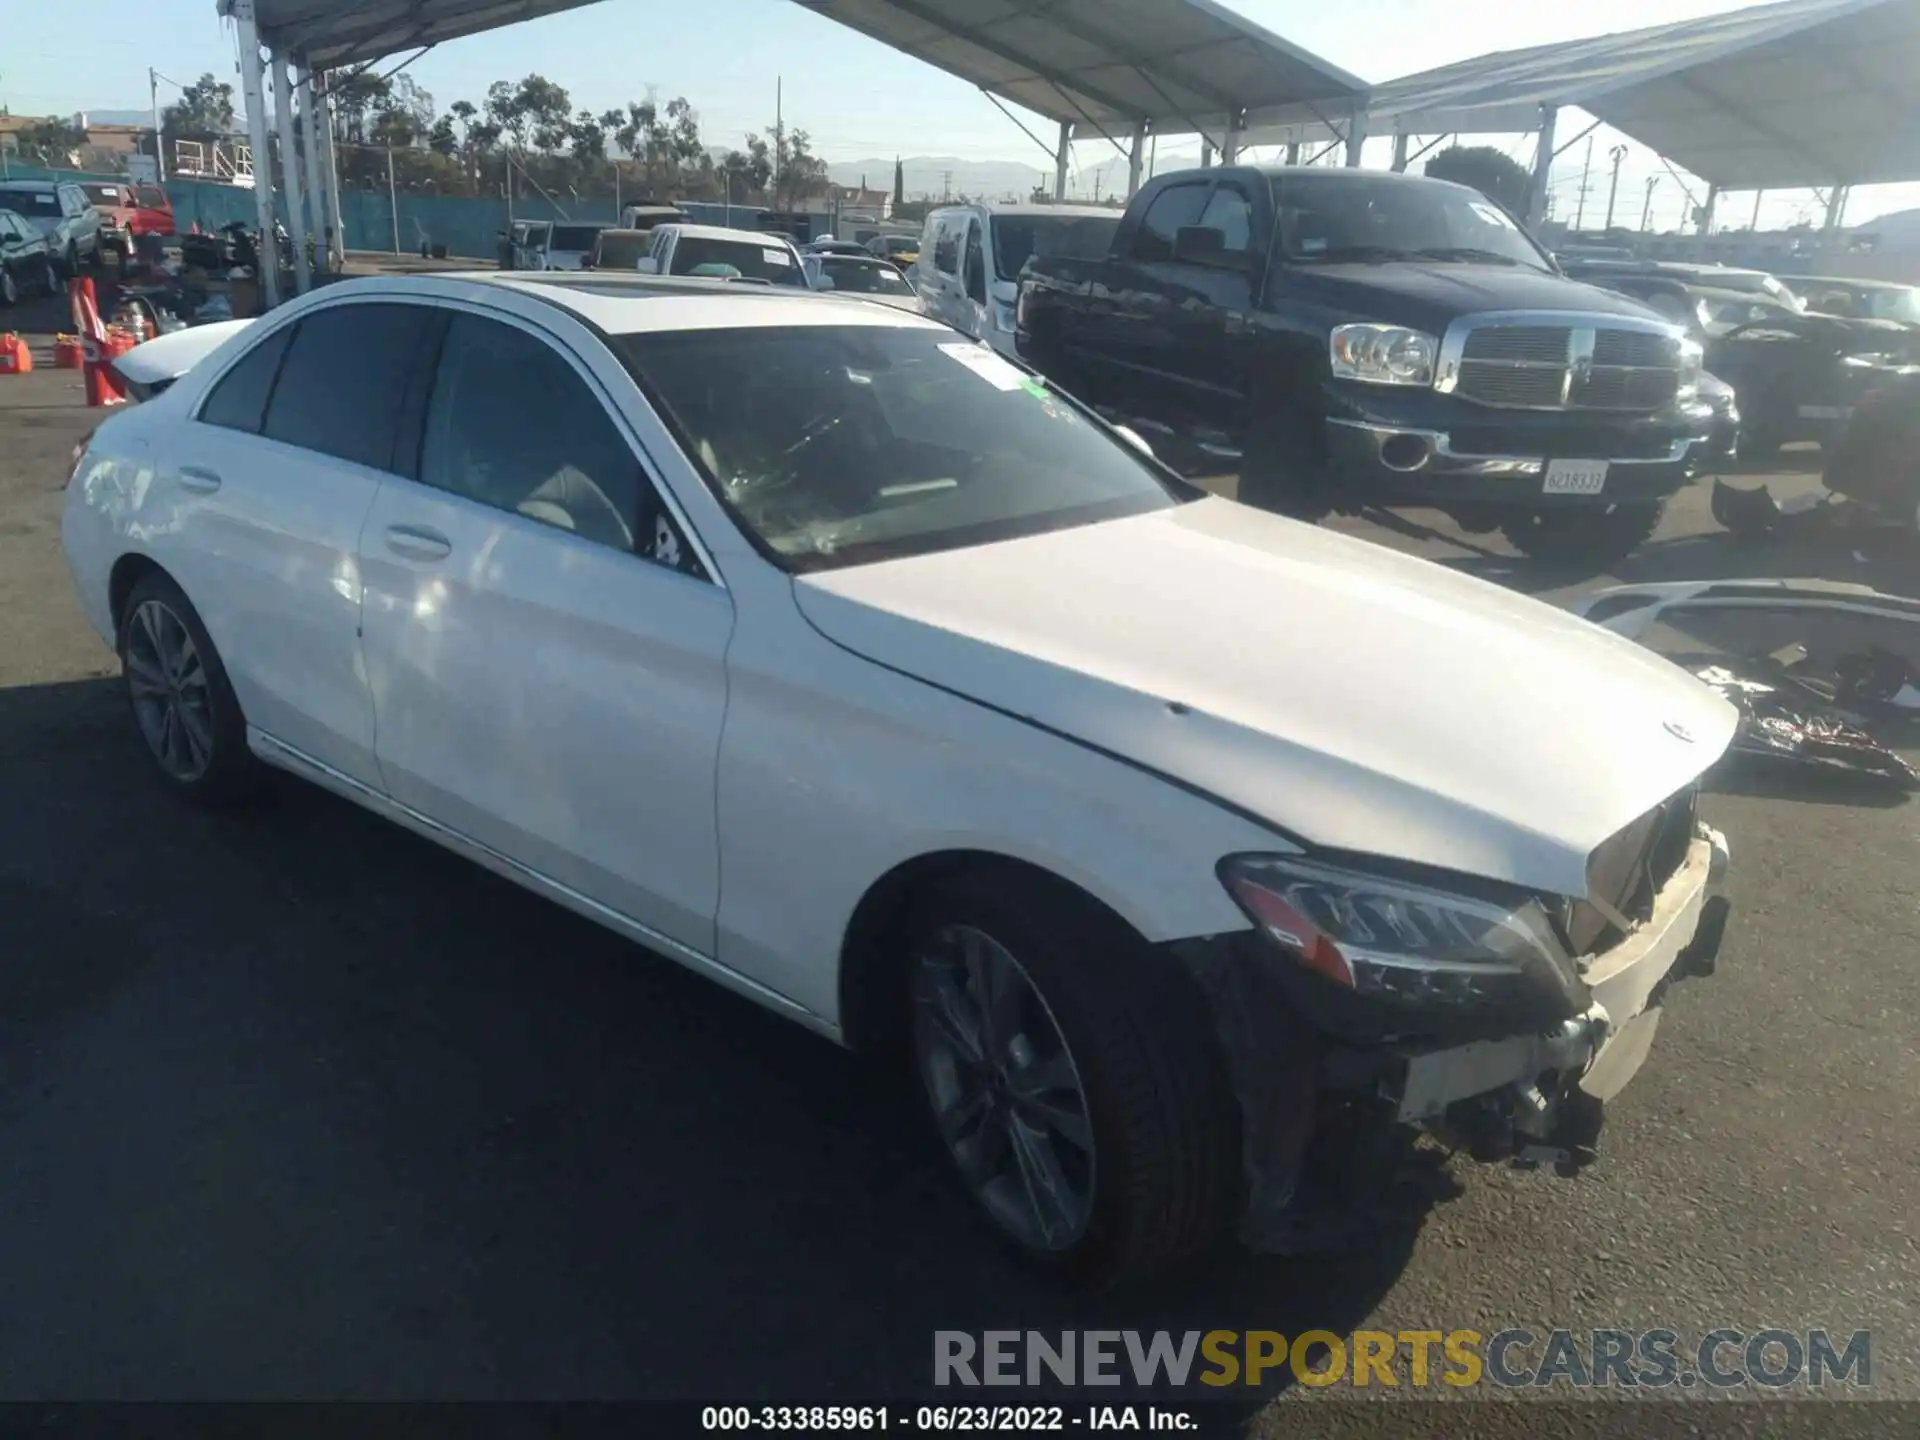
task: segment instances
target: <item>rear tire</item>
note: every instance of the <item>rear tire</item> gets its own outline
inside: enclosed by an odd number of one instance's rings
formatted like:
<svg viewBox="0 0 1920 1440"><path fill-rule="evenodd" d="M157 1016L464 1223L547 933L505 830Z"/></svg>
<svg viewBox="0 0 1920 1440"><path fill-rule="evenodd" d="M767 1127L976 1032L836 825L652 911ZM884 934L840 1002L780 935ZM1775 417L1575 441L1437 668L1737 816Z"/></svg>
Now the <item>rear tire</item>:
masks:
<svg viewBox="0 0 1920 1440"><path fill-rule="evenodd" d="M1506 519L1500 528L1510 544L1530 559L1558 567L1602 570L1623 560L1654 534L1664 513L1666 500L1647 503L1624 503L1605 508L1581 507L1528 512Z"/></svg>
<svg viewBox="0 0 1920 1440"><path fill-rule="evenodd" d="M1050 1275L1100 1287L1137 1281L1211 1248L1228 1232L1241 1201L1240 1118L1216 1048L1204 999L1175 961L1150 951L1129 929L1089 900L1015 876L980 874L943 883L919 898L907 928L911 1049L939 1136L979 1211L1022 1263Z"/></svg>
<svg viewBox="0 0 1920 1440"><path fill-rule="evenodd" d="M172 579L156 570L134 584L119 617L118 649L135 727L156 770L168 786L195 803L212 806L234 803L254 793L261 768L247 746L246 722L219 655L191 603Z"/></svg>

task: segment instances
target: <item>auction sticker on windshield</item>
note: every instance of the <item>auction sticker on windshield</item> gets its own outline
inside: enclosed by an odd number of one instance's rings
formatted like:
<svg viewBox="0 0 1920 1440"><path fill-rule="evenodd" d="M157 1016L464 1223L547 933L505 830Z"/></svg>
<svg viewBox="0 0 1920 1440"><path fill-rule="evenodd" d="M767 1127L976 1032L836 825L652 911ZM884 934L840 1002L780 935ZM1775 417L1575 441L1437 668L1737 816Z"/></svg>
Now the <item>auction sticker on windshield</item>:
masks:
<svg viewBox="0 0 1920 1440"><path fill-rule="evenodd" d="M1021 388L1028 377L1020 370L989 348L977 344L964 343L960 344L943 344L938 347L942 353L957 361L1002 391L1011 391Z"/></svg>
<svg viewBox="0 0 1920 1440"><path fill-rule="evenodd" d="M765 263L776 266L786 266L790 264L789 256L783 250L771 248L763 248L761 253Z"/></svg>
<svg viewBox="0 0 1920 1440"><path fill-rule="evenodd" d="M1605 461L1578 460L1550 460L1547 466L1543 491L1548 494L1600 494L1603 490L1609 466Z"/></svg>

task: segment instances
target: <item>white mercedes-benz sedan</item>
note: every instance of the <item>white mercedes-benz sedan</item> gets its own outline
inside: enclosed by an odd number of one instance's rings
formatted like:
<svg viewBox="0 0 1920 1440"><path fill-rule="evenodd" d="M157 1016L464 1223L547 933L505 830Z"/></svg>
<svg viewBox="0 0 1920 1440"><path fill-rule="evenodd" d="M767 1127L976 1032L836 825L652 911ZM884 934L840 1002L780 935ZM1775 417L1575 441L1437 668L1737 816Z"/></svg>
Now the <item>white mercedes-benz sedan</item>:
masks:
<svg viewBox="0 0 1920 1440"><path fill-rule="evenodd" d="M1111 1281L1168 1267L1235 1231L1255 1248L1298 1247L1316 1205L1363 1216L1366 1181L1318 1184L1319 1155L1352 1139L1426 1130L1479 1158L1575 1168L1592 1157L1603 1105L1641 1066L1673 982L1712 971L1726 915L1724 842L1695 815L1696 781L1730 743L1735 711L1679 669L1581 619L1426 562L1205 495L1039 377L934 321L854 300L706 281L515 275L401 277L328 285L245 327L95 433L68 480L63 539L85 614L120 656L134 729L163 782L191 801L234 800L270 765L322 785L851 1047L897 1058L990 1225L1026 1259L1078 1279Z"/></svg>

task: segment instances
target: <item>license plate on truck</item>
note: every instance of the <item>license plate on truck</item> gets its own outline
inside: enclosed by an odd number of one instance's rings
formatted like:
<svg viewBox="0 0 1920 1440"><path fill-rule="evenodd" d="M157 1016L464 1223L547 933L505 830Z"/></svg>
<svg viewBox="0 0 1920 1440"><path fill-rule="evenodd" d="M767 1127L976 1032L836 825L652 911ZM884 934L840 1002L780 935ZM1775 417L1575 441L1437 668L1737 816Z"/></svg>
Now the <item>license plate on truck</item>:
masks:
<svg viewBox="0 0 1920 1440"><path fill-rule="evenodd" d="M1603 492L1609 465L1604 461L1555 459L1548 462L1543 489L1545 494L1570 494L1591 495Z"/></svg>

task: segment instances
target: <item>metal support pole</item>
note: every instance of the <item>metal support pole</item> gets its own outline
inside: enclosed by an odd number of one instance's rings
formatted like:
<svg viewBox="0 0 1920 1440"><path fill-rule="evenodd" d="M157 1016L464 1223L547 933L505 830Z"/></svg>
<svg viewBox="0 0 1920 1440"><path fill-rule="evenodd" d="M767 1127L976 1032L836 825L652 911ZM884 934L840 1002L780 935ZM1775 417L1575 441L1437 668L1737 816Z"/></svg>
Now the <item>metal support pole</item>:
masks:
<svg viewBox="0 0 1920 1440"><path fill-rule="evenodd" d="M329 238L321 160L320 120L317 112L314 79L311 69L303 62L296 62L294 70L301 117L301 145L306 201L314 243L315 269L324 275L329 269L331 242Z"/></svg>
<svg viewBox="0 0 1920 1440"><path fill-rule="evenodd" d="M397 190L395 182L392 146L386 147L387 170L389 185L391 248L393 254L400 254L400 248L397 203Z"/></svg>
<svg viewBox="0 0 1920 1440"><path fill-rule="evenodd" d="M1214 151L1211 140L1203 135L1202 142L1200 164L1201 168L1209 168L1213 165Z"/></svg>
<svg viewBox="0 0 1920 1440"><path fill-rule="evenodd" d="M1072 122L1062 121L1059 128L1059 136L1055 159L1054 198L1056 202L1063 202L1066 198L1072 136Z"/></svg>
<svg viewBox="0 0 1920 1440"><path fill-rule="evenodd" d="M338 164L333 135L334 115L331 95L333 78L329 74L323 78L317 95L323 183L327 223L332 235L329 268L336 273L344 272L345 239L340 197Z"/></svg>
<svg viewBox="0 0 1920 1440"><path fill-rule="evenodd" d="M1629 152L1626 145L1617 145L1609 152L1612 163L1612 172L1606 216L1605 227L1609 232L1613 229L1621 167Z"/></svg>
<svg viewBox="0 0 1920 1440"><path fill-rule="evenodd" d="M1349 122L1346 144L1345 163L1348 168L1359 168L1363 162L1364 147L1368 132L1368 116L1365 107L1361 106L1355 109Z"/></svg>
<svg viewBox="0 0 1920 1440"><path fill-rule="evenodd" d="M1300 151L1301 147L1298 141L1287 142L1285 149L1285 164L1289 166L1297 166L1300 162Z"/></svg>
<svg viewBox="0 0 1920 1440"><path fill-rule="evenodd" d="M1404 173L1408 167L1410 136L1403 132L1396 131L1393 142L1392 170L1397 173Z"/></svg>
<svg viewBox="0 0 1920 1440"><path fill-rule="evenodd" d="M264 72L252 0L224 0L224 13L235 21L239 63L250 144L256 160L254 182L256 220L261 238L259 280L265 307L270 309L279 303L279 276L275 240L270 135L263 81Z"/></svg>
<svg viewBox="0 0 1920 1440"><path fill-rule="evenodd" d="M1237 110L1229 113L1223 135L1223 141L1220 154L1220 162L1223 166L1237 163L1245 126L1244 112Z"/></svg>
<svg viewBox="0 0 1920 1440"><path fill-rule="evenodd" d="M304 293L312 286L306 251L306 234L301 195L302 185L294 131L293 87L286 56L278 50L270 52L270 69L273 85L279 144L279 167L286 212L285 223L292 244L296 294ZM260 248L263 257L272 257L270 264L278 266L278 248L274 235L267 233L262 235ZM261 181L261 166L256 155L256 189ZM265 171L266 183L271 184L273 171L270 162Z"/></svg>
<svg viewBox="0 0 1920 1440"><path fill-rule="evenodd" d="M150 106L154 132L157 181L164 183L166 176L163 135L157 95L158 73L150 67L149 71L150 89Z"/></svg>
<svg viewBox="0 0 1920 1440"><path fill-rule="evenodd" d="M1835 184L1830 192L1823 227L1824 232L1831 232L1839 228L1844 210L1848 187L1842 184Z"/></svg>
<svg viewBox="0 0 1920 1440"><path fill-rule="evenodd" d="M1542 104L1541 108L1537 152L1529 189L1526 219L1529 226L1537 226L1544 219L1549 188L1549 179L1554 153L1554 140L1557 117L1557 107Z"/></svg>
<svg viewBox="0 0 1920 1440"><path fill-rule="evenodd" d="M1717 203L1721 188L1716 184L1710 184L1707 190L1700 217L1699 232L1702 236L1709 235L1712 231Z"/></svg>
<svg viewBox="0 0 1920 1440"><path fill-rule="evenodd" d="M1764 189L1755 191L1750 230L1756 234L1759 229L1762 201L1765 193Z"/></svg>
<svg viewBox="0 0 1920 1440"><path fill-rule="evenodd" d="M1129 155L1129 169L1127 197L1130 201L1140 188L1148 134L1148 122L1142 121L1135 125Z"/></svg>

